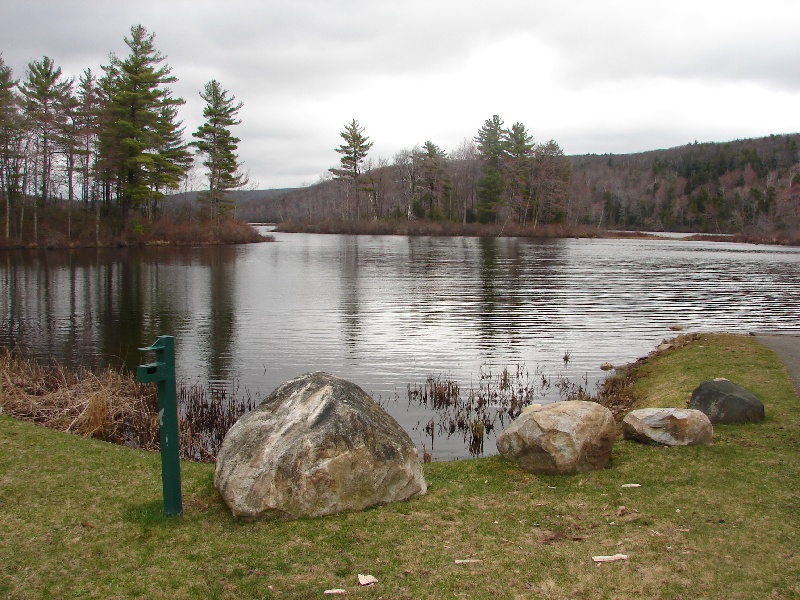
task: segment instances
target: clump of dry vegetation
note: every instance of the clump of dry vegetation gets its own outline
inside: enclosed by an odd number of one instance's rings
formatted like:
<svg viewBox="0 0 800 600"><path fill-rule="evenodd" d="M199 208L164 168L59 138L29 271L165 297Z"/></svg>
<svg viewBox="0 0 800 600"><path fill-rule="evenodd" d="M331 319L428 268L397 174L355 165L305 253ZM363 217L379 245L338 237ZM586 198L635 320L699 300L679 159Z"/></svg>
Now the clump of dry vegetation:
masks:
<svg viewBox="0 0 800 600"><path fill-rule="evenodd" d="M153 451L160 451L158 412L158 399L155 386L137 383L132 374L110 367L96 373L85 368L71 370L56 362L45 366L18 353L4 348L0 354L0 412L54 429L121 445ZM255 403L248 393L240 396L220 386L187 385L181 382L177 391L179 400L179 422L181 458L213 463L225 435L241 414L253 408Z"/></svg>
<svg viewBox="0 0 800 600"><path fill-rule="evenodd" d="M158 405L155 390L138 383L129 375L111 368L95 373L82 368L70 370L55 362L46 366L22 356L19 352L3 349L0 355L0 407L4 413L55 429L104 440L122 445L153 450L158 450Z"/></svg>

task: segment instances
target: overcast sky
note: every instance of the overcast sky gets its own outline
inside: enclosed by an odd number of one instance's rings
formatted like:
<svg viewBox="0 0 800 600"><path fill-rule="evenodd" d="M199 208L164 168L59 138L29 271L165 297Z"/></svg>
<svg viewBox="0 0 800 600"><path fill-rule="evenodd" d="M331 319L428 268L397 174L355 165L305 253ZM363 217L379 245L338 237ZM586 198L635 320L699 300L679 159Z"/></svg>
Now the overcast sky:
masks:
<svg viewBox="0 0 800 600"><path fill-rule="evenodd" d="M244 104L235 133L241 139L240 156L258 188L292 187L314 183L338 160L339 133L345 122L356 117L374 144L371 157L391 159L397 151L430 140L450 152L465 138L473 138L484 121L496 113L508 124L523 121L538 143L554 138L567 154L636 152L702 141L720 141L800 131L800 2L794 0L726 1L688 0L488 0L156 0L0 0L0 51L17 78L24 78L28 62L47 55L71 77L89 67L98 72L111 51L123 58L129 52L123 40L137 22L156 35L155 42L178 79L172 90L187 101L181 112L188 138L201 122L203 103L197 94L205 82L215 78Z"/></svg>

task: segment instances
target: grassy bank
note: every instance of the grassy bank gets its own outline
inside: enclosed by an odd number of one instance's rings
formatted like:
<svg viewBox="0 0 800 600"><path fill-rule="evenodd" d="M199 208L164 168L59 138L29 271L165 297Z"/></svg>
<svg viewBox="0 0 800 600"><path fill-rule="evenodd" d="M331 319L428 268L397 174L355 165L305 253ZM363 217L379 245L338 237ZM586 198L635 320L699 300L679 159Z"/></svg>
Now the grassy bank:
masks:
<svg viewBox="0 0 800 600"><path fill-rule="evenodd" d="M693 387L702 380L723 375L745 386L765 402L768 419L759 425L716 427L714 446L666 449L618 441L609 470L567 477L534 477L498 457L424 465L430 489L425 497L360 513L310 520L240 524L231 519L212 486L212 465L183 463L184 518L167 520L161 516L159 455L60 433L0 415L0 596L14 598L305 598L322 597L324 589L345 588L351 597L372 598L797 598L800 594L800 465L799 400L777 356L747 336L697 336L670 352L659 353L633 368L631 393L640 403L682 404ZM627 561L594 565L592 555L628 554ZM368 572L380 581L372 588L358 588L356 576ZM622 488L625 483L640 483L640 488ZM461 558L481 561L456 565Z"/></svg>

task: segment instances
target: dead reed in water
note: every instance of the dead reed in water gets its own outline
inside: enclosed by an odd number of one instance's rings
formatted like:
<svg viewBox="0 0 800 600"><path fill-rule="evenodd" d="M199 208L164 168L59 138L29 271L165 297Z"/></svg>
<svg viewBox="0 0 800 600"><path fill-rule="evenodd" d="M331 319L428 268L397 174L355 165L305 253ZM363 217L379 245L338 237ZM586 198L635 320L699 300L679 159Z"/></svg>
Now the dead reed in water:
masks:
<svg viewBox="0 0 800 600"><path fill-rule="evenodd" d="M490 366L482 366L479 373L477 387L473 385L463 395L460 384L447 376L428 377L424 384L407 386L408 404L427 407L435 411L436 415L423 424L418 422L416 429L421 428L430 439L432 448L437 436L450 437L459 433L463 436L466 448L472 456L482 455L486 435L494 432L498 424L501 428L518 416L526 406L544 401L556 392L559 399L593 399L586 391L585 384L573 382L565 377L552 378L544 374L539 367L532 373L521 363L512 369L506 368L494 372Z"/></svg>
<svg viewBox="0 0 800 600"><path fill-rule="evenodd" d="M243 393L233 384L215 382L204 386L198 384L192 385L180 384L178 392L179 404L181 408L180 423L181 444L182 454L189 459L213 463L220 448L225 435L241 415L253 409L256 403L246 389Z"/></svg>
<svg viewBox="0 0 800 600"><path fill-rule="evenodd" d="M107 368L96 373L85 368L69 369L55 361L47 366L4 348L0 353L0 412L55 429L131 447L159 451L158 399L155 386L136 383L134 376L119 369ZM209 462L214 461L224 436L239 416L256 405L248 392L240 393L238 389L218 384L201 385L180 383L178 387L180 447L182 458Z"/></svg>
<svg viewBox="0 0 800 600"><path fill-rule="evenodd" d="M58 430L101 439L123 445L156 450L158 445L157 397L155 391L138 383L130 376L121 371L110 368L95 373L83 368L70 370L55 362L47 366L26 358L19 353L3 349L0 355L0 407L4 413Z"/></svg>

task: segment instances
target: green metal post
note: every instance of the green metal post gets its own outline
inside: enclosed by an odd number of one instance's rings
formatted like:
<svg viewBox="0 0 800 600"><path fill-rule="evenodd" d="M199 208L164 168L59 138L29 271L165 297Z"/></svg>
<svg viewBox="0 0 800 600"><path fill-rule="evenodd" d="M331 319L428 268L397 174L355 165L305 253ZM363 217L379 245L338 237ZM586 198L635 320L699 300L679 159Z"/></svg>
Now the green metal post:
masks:
<svg viewBox="0 0 800 600"><path fill-rule="evenodd" d="M156 362L138 366L137 371L137 380L142 383L156 382L158 386L160 441L162 465L162 483L164 506L164 513L168 516L182 516L182 499L181 494L177 399L176 392L174 352L174 336L159 336L152 346L139 349L146 352L156 352Z"/></svg>

